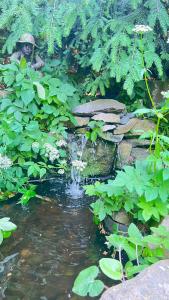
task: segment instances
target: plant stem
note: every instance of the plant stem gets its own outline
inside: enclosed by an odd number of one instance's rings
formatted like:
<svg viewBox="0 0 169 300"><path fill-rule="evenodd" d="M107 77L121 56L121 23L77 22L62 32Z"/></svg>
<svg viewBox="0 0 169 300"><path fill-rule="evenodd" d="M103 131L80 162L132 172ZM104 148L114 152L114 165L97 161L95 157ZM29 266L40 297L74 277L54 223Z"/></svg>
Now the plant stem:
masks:
<svg viewBox="0 0 169 300"><path fill-rule="evenodd" d="M140 265L139 261L138 252L138 245L136 243L136 253L137 265L139 266Z"/></svg>
<svg viewBox="0 0 169 300"><path fill-rule="evenodd" d="M122 282L126 281L125 280L125 278L123 270L122 260L121 251L121 247L119 247L119 260L121 264L122 268Z"/></svg>

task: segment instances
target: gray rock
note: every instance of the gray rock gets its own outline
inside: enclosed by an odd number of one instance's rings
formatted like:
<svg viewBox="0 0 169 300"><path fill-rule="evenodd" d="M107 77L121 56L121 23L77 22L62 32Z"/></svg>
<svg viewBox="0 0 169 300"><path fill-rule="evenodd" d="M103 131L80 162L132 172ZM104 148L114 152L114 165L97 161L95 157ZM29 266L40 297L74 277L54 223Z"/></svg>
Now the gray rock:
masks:
<svg viewBox="0 0 169 300"><path fill-rule="evenodd" d="M98 112L122 112L126 110L126 106L123 104L115 100L109 99L97 99L99 100L92 101L78 106L73 109L73 113L76 115L92 116L96 114Z"/></svg>
<svg viewBox="0 0 169 300"><path fill-rule="evenodd" d="M127 124L123 125L119 125L114 132L114 134L124 134L130 131L138 121L138 119L136 118L132 118L134 119L130 119Z"/></svg>
<svg viewBox="0 0 169 300"><path fill-rule="evenodd" d="M87 177L92 176L103 176L110 175L113 168L115 168L115 160L117 155L116 150L116 145L112 143L108 143L99 139L98 139L95 144L94 144L89 141L87 142L83 153L82 160L88 163L86 167L82 173L82 176Z"/></svg>
<svg viewBox="0 0 169 300"><path fill-rule="evenodd" d="M96 115L95 115L90 119L94 120L103 121L106 123L120 123L120 116L118 114L108 113L100 113Z"/></svg>
<svg viewBox="0 0 169 300"><path fill-rule="evenodd" d="M101 137L102 139L113 143L117 143L121 142L124 136L123 134L119 135L114 135L113 133L109 132L103 132L101 135Z"/></svg>
<svg viewBox="0 0 169 300"><path fill-rule="evenodd" d="M130 139L125 139L125 142L131 144L133 148L134 147L143 147L148 148L150 145L150 140L141 139L135 138L128 138ZM154 146L154 143L153 144Z"/></svg>
<svg viewBox="0 0 169 300"><path fill-rule="evenodd" d="M140 148L132 148L131 155L131 156L133 159L134 160L145 160L149 154L149 153L148 149Z"/></svg>
<svg viewBox="0 0 169 300"><path fill-rule="evenodd" d="M118 146L118 159L117 166L118 168L122 168L125 166L123 165L129 164L131 160L132 144L129 143L125 141L122 141Z"/></svg>
<svg viewBox="0 0 169 300"><path fill-rule="evenodd" d="M102 131L105 132L114 130L116 127L115 125L105 125L102 127Z"/></svg>
<svg viewBox="0 0 169 300"><path fill-rule="evenodd" d="M127 124L130 119L133 118L134 118L134 114L132 113L127 113L127 114L122 116L120 120L120 123L123 125Z"/></svg>
<svg viewBox="0 0 169 300"><path fill-rule="evenodd" d="M156 263L146 269L134 278L117 285L113 287L108 289L102 296L99 300L169 300L169 259L163 260Z"/></svg>

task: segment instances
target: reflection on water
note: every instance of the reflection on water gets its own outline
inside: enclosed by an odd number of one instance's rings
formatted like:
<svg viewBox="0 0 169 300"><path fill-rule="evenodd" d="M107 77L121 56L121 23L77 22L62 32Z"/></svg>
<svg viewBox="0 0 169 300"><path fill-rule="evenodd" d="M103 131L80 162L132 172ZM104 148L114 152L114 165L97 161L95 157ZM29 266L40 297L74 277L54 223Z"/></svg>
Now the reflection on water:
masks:
<svg viewBox="0 0 169 300"><path fill-rule="evenodd" d="M97 263L101 252L100 246L96 236L96 229L92 222L92 217L88 208L89 200L84 198L76 200L69 199L64 192L65 186L60 182L52 182L48 185L44 184L40 187L41 193L53 199L52 203L36 200L31 202L28 209L24 210L20 206L10 205L5 205L1 210L0 216L9 216L13 222L17 224L18 228L11 238L5 241L1 248L1 262L6 257L18 253L19 254L9 259L2 273L0 269L1 290L1 294L7 296L3 299L12 300L64 300L69 299L76 300L85 299L72 294L71 289L74 280L79 271L88 266Z"/></svg>

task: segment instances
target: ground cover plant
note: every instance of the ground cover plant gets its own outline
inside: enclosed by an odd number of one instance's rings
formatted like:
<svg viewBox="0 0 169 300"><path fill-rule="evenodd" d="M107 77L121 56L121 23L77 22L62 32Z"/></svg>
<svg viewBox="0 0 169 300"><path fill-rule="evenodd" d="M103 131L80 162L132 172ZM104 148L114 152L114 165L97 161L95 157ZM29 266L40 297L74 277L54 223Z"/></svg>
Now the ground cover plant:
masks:
<svg viewBox="0 0 169 300"><path fill-rule="evenodd" d="M1 81L6 87L7 96L1 99L0 112L1 117L0 126L1 137L0 146L0 167L1 177L0 181L1 195L2 200L12 194L17 192L24 193L21 202L26 203L31 197L35 196L35 187L28 182L30 177L38 177L42 178L50 169L54 169L62 175L67 168L66 155L66 148L67 144L65 140L67 136L65 122L69 121L76 122L70 112L68 101L76 92L75 88L69 83L65 83L58 78L54 78L49 75L43 76L28 67L24 60L19 64L0 65Z"/></svg>
<svg viewBox="0 0 169 300"><path fill-rule="evenodd" d="M100 270L97 266L92 266L80 272L74 283L73 291L80 296L97 296L103 291L105 287L103 282L96 279L101 270L105 275L114 280L124 280L133 276L151 264L165 257L165 251L169 249L169 232L166 227L160 226L151 228L152 224L158 225L163 217L167 216L169 212L169 138L160 131L160 124L162 120L167 123L166 115L168 115L169 109L169 96L168 91L162 93L166 101L158 108L151 94L148 82L147 73L144 56L145 50L143 42L143 36L146 32L151 31L150 27L142 25L136 25L134 29L140 36L140 47L142 54L142 65L144 68L144 78L152 109L142 108L135 111L135 115L146 115L156 117L156 124L155 131L149 131L144 133L141 137L150 139L150 153L147 159L143 161L136 161L133 166L124 166L122 171L118 171L114 180L110 180L106 183L97 182L93 185L86 186L86 193L91 196L99 197L99 199L91 205L92 210L95 216L94 220L98 223L104 220L108 216L112 216L113 213L125 210L129 215L132 222L128 228L128 232L113 233L106 237L108 248L113 247L110 255L116 258L104 258L99 261ZM142 233L134 223L138 223L139 226L146 224L146 230ZM127 263L122 262L122 251L126 253L127 257ZM147 235L150 228L152 233ZM118 258L115 257L118 252Z"/></svg>

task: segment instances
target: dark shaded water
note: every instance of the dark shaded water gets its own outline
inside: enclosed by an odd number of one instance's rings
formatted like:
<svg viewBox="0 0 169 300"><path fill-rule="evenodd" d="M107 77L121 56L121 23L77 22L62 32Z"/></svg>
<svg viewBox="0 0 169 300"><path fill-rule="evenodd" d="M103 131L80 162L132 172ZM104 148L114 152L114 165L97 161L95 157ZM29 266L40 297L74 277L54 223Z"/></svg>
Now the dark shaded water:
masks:
<svg viewBox="0 0 169 300"><path fill-rule="evenodd" d="M63 300L70 299L75 300L88 298L84 298L74 295L71 291L73 282L79 271L86 267L97 263L101 253L101 248L96 235L96 228L92 221L92 217L88 208L89 200L85 196L81 199L72 200L65 193L65 184L54 181L50 183L41 185L40 189L40 193L52 198L52 203L38 200L32 200L29 205L27 210L18 205L4 205L1 209L0 216L9 216L14 223L19 227L10 239L6 240L0 249L1 261L6 257L4 264L4 272L0 268L1 294L1 300L4 292L6 300ZM14 257L7 257L15 253L19 253Z"/></svg>

